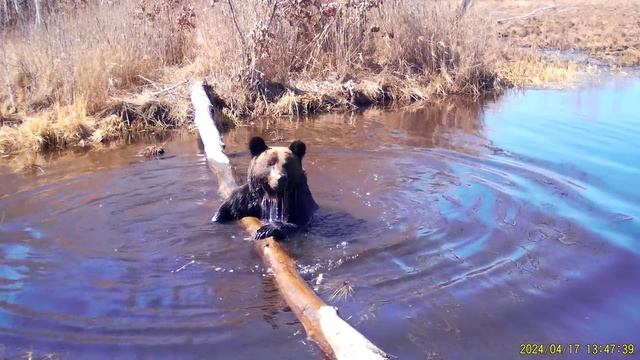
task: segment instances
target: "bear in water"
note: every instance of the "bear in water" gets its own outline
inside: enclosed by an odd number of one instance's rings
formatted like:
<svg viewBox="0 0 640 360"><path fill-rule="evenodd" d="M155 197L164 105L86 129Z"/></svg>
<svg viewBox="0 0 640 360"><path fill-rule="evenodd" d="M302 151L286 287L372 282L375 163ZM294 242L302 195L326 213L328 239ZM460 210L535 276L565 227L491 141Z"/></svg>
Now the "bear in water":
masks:
<svg viewBox="0 0 640 360"><path fill-rule="evenodd" d="M248 171L248 178L246 184L234 190L231 195L220 207L214 216L213 221L220 223L239 219L248 216L256 217L267 223L257 231L255 238L262 239L272 236L277 240L282 240L310 221L313 214L318 207L310 191L305 173L302 166L302 160L306 152L306 145L300 140L293 141L288 148L279 146L269 147L261 137L255 137L250 140L249 147L252 157Z"/></svg>

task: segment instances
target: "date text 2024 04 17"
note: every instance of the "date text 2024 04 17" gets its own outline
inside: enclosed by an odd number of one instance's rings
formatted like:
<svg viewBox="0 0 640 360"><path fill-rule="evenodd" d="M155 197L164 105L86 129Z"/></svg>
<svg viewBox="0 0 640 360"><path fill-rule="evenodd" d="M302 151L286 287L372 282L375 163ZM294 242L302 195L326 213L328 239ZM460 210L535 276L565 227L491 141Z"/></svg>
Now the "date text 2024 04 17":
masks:
<svg viewBox="0 0 640 360"><path fill-rule="evenodd" d="M634 355L636 352L636 346L632 343L605 343L601 344L597 343L585 343L587 344L577 343L562 344L556 343L522 343L520 346L520 355L548 355L583 354L593 355L606 354Z"/></svg>

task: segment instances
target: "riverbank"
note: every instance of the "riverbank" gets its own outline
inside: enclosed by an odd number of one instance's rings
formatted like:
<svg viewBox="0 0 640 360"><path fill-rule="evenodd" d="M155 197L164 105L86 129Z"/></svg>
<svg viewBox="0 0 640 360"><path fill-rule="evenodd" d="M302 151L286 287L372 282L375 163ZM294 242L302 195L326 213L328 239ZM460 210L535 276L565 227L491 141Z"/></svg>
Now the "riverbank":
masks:
<svg viewBox="0 0 640 360"><path fill-rule="evenodd" d="M154 133L191 126L191 109L188 100L188 87L193 80L205 79L214 89L226 121L240 123L259 116L303 115L321 112L351 110L371 105L400 106L413 102L441 98L452 94L474 96L487 92L499 92L508 87L562 83L574 78L581 65L565 60L543 58L534 51L521 51L521 39L505 35L505 23L497 20L523 10L498 0L490 13L486 3L474 4L463 13L457 3L439 2L426 4L409 0L391 4L374 1L328 2L319 0L274 2L213 2L177 0L173 1L112 2L101 4L77 4L73 7L50 6L42 24L36 26L26 20L6 23L1 37L0 74L3 80L0 92L0 154L39 153L75 147L95 146L137 133Z"/></svg>
<svg viewBox="0 0 640 360"><path fill-rule="evenodd" d="M590 62L617 67L640 66L640 6L640 2L631 0L613 0L609 1L597 0L578 1L574 0L552 0L504 1L478 2L476 10L495 20L499 36L519 47L536 50L542 49L559 51L574 57L576 62L588 55Z"/></svg>

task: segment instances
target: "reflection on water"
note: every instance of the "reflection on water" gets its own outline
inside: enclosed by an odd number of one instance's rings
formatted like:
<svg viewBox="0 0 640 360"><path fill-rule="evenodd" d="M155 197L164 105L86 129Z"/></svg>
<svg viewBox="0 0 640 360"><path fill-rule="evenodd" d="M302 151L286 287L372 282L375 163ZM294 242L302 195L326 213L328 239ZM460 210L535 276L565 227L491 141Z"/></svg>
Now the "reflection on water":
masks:
<svg viewBox="0 0 640 360"><path fill-rule="evenodd" d="M241 179L249 162L245 145L250 136L261 134L270 143L286 143L298 137L309 145L305 165L313 193L321 208L308 231L290 244L304 275L326 300L346 280L356 289L348 300L333 300L347 319L382 348L402 359L458 359L517 358L522 342L562 343L633 342L640 331L640 262L640 199L634 185L640 183L640 159L635 145L640 139L640 113L634 100L640 98L640 82L628 79L611 79L575 90L531 90L477 103L457 101L397 112L372 110L356 115L328 115L306 120L264 120L228 133L226 143ZM134 156L143 144L112 152L93 152L60 158L43 173L0 175L0 355L17 356L32 350L39 357L51 353L73 358L151 357L248 359L319 358L317 350L306 342L301 327L282 301L241 230L233 225L212 225L207 222L220 200L195 136L181 135L166 144L167 158L149 161Z"/></svg>

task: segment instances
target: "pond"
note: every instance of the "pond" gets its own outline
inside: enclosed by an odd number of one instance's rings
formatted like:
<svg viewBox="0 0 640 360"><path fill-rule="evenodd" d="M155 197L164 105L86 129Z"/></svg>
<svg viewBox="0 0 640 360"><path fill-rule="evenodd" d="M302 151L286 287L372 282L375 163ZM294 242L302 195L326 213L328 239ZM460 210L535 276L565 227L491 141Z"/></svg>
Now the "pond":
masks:
<svg viewBox="0 0 640 360"><path fill-rule="evenodd" d="M640 328L640 119L640 81L631 77L606 77L572 89L511 91L497 99L457 100L393 111L371 109L358 114L325 115L306 119L262 120L224 135L238 179L244 179L249 159L246 143L254 135L262 135L269 144L286 144L295 138L305 140L308 150L304 162L312 192L320 207L309 229L287 245L299 263L301 273L328 303L339 307L341 316L381 348L400 359L486 359L519 358L522 343L582 344L634 343L638 352ZM319 351L307 341L301 325L283 303L240 226L211 224L209 220L222 200L195 134L177 134L165 144L165 157L149 160L135 156L146 144L63 156L34 173L13 173L4 168L0 177L0 356L49 355L65 358L167 358L288 359L321 358ZM331 297L346 281L354 287L351 296Z"/></svg>

